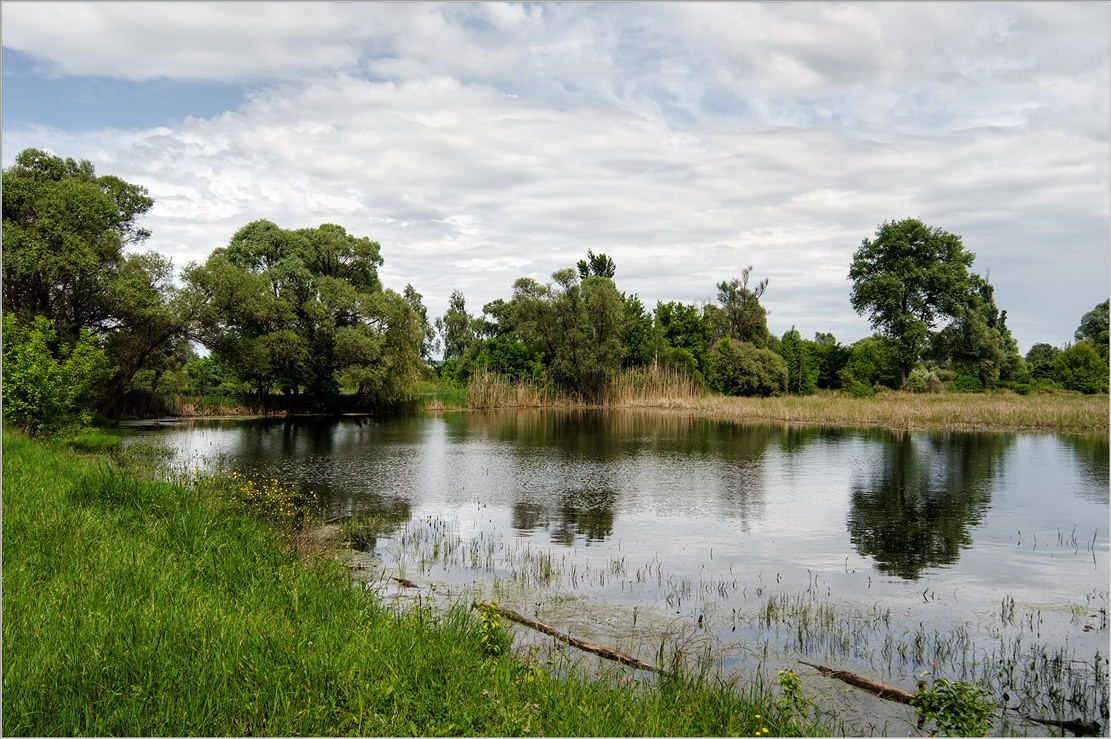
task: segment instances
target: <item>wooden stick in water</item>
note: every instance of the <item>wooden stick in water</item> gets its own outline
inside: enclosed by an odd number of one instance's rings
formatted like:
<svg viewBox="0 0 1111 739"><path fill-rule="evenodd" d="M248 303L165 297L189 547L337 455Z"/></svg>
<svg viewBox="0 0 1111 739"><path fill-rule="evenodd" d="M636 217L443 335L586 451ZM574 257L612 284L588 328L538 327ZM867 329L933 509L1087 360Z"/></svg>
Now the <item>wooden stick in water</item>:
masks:
<svg viewBox="0 0 1111 739"><path fill-rule="evenodd" d="M495 612L504 617L562 641L579 649L593 653L607 659L619 662L638 669L646 670L662 674L666 674L663 670L618 650L603 645L586 642L575 638L558 630L551 626L506 608L494 604L490 604L485 602L473 604L475 608L492 608Z"/></svg>

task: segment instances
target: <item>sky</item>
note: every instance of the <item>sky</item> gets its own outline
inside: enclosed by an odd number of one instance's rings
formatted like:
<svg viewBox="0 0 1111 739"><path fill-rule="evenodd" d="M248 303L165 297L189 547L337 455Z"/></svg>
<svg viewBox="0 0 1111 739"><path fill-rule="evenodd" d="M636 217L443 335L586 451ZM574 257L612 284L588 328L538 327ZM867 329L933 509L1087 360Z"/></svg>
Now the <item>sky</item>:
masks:
<svg viewBox="0 0 1111 739"><path fill-rule="evenodd" d="M510 298L514 280L525 275L543 282L593 251L615 259L617 289L638 295L650 310L659 301L714 301L718 285L752 266L752 280L770 280L763 299L771 332L832 333L845 345L873 333L867 318L851 309L848 273L854 251L885 222L913 218L961 236L977 273L988 277L1022 353L1035 343L1070 343L1082 315L1110 295L1109 3L425 3L5 2L0 9L2 64L0 154L5 168L28 146L93 163L98 171L144 186L156 203L141 223L154 233L144 246L169 256L178 270L205 259L244 225L262 218L289 229L334 223L381 243L383 283L398 292L411 283L434 317L445 313L452 290L461 291L472 314L494 298Z"/></svg>

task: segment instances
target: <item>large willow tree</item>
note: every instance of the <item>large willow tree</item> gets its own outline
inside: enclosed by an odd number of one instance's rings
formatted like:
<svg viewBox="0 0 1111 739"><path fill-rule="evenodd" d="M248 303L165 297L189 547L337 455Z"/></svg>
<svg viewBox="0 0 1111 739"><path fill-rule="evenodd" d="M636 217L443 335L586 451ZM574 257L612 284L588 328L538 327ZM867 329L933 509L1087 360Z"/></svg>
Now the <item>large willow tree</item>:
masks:
<svg viewBox="0 0 1111 739"><path fill-rule="evenodd" d="M206 301L199 334L206 346L254 388L263 404L275 388L293 397L304 392L312 409L334 410L342 381L354 387L364 401L381 406L408 400L423 365L420 354L425 331L410 301L391 290L383 290L377 271L382 262L379 243L349 234L340 225L324 224L317 228L287 230L261 219L240 229L225 248L216 249L203 266L194 266L186 272L187 283Z"/></svg>

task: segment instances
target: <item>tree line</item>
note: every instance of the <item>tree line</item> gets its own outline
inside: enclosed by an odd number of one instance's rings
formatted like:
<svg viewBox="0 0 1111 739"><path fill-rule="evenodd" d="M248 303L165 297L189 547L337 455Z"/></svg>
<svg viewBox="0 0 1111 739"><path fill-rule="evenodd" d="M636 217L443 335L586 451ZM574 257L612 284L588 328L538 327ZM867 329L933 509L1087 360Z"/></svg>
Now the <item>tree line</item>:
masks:
<svg viewBox="0 0 1111 739"><path fill-rule="evenodd" d="M264 410L283 394L285 407L324 412L334 410L345 390L365 409L413 403L420 382L438 375L445 383L464 384L480 370L589 399L596 398L625 370L644 367L683 374L709 391L734 395L810 394L823 387L865 396L882 387L915 391L1055 388L1107 392L1108 302L1083 316L1073 344L1061 349L1038 343L1022 358L988 281L969 271L974 258L957 237L913 219L881 224L874 239L864 239L850 266L853 308L869 316L877 334L845 347L825 332L806 340L793 328L781 336L770 334L762 301L769 280L754 280L751 266L718 284L716 299L693 303L659 301L653 309L617 287L615 261L592 250L574 266L556 271L546 283L521 276L508 296L469 313L463 294L454 291L445 314L430 321L421 295L409 284L400 293L381 284L378 271L383 263L380 244L333 224L289 230L263 219L245 225L201 264L188 264L177 283L170 260L152 251L135 252L151 235L137 223L154 204L145 188L95 171L92 164L27 148L3 174L4 416L34 430L48 431L92 406L106 415L157 410L169 396L216 396Z"/></svg>

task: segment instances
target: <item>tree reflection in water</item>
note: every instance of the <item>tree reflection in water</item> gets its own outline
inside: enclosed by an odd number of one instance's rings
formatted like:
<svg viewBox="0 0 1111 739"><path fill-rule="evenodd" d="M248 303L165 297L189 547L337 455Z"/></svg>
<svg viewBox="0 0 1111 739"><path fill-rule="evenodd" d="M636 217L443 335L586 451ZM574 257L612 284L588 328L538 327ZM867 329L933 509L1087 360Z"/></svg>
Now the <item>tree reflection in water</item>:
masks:
<svg viewBox="0 0 1111 739"><path fill-rule="evenodd" d="M992 482L1016 436L1012 434L995 434L936 432L928 434L892 431L877 433L890 436L874 466L852 481L848 529L854 545L861 555L872 557L881 572L916 581L927 569L953 564L959 559L961 550L971 545L970 529L980 523L989 507Z"/></svg>

